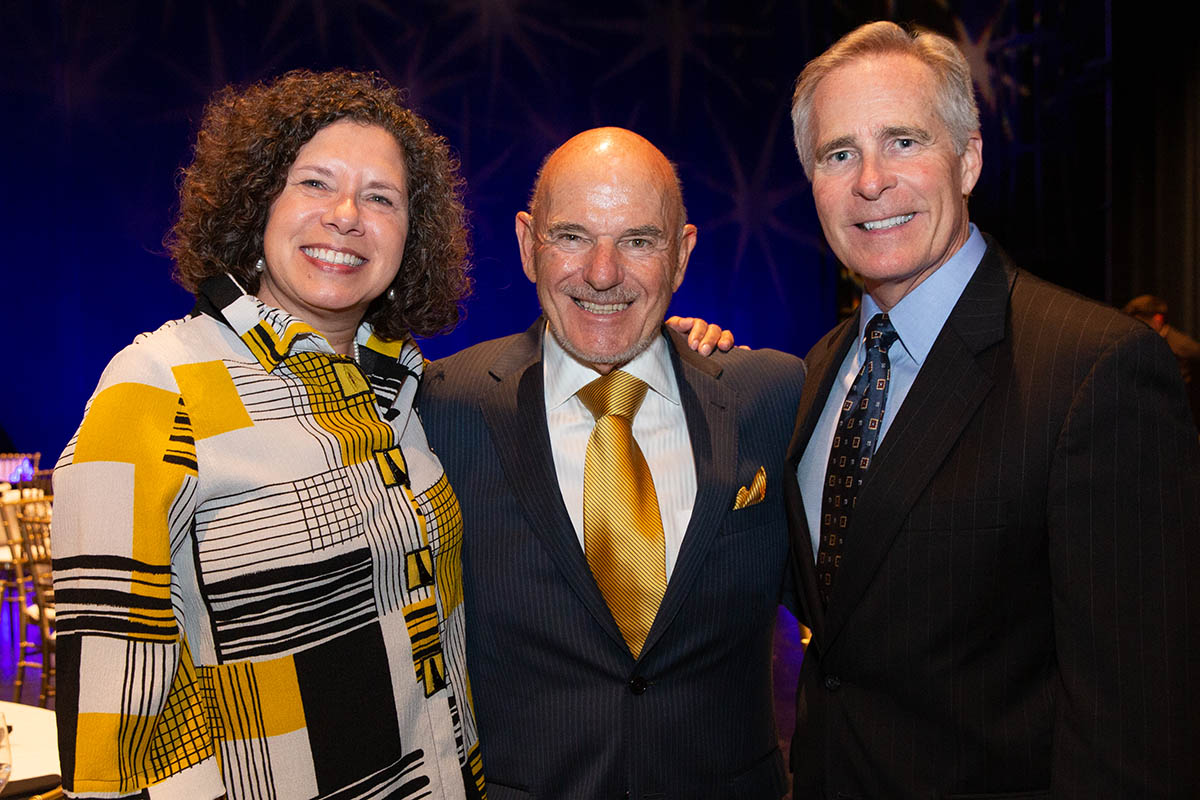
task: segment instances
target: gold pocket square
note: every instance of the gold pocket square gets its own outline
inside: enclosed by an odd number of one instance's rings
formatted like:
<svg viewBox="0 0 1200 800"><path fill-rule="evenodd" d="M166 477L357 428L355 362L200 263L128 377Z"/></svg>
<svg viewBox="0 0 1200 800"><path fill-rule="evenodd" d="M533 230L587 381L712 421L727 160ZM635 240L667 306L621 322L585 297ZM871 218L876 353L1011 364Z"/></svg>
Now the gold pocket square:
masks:
<svg viewBox="0 0 1200 800"><path fill-rule="evenodd" d="M740 488L737 493L733 510L737 510L760 503L765 497L766 475L764 467L760 466L749 486Z"/></svg>

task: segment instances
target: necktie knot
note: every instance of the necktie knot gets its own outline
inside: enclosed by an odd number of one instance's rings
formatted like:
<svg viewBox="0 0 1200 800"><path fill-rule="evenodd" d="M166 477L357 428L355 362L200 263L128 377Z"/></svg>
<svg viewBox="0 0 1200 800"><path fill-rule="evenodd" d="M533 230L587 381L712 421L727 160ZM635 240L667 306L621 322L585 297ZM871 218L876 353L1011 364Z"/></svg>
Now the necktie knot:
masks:
<svg viewBox="0 0 1200 800"><path fill-rule="evenodd" d="M618 416L631 421L638 411L649 386L643 381L621 370L614 370L609 373L594 380L579 390L576 394L597 420L605 416Z"/></svg>
<svg viewBox="0 0 1200 800"><path fill-rule="evenodd" d="M864 334L868 349L877 349L886 354L890 348L898 339L898 335L887 314L877 314L868 322Z"/></svg>

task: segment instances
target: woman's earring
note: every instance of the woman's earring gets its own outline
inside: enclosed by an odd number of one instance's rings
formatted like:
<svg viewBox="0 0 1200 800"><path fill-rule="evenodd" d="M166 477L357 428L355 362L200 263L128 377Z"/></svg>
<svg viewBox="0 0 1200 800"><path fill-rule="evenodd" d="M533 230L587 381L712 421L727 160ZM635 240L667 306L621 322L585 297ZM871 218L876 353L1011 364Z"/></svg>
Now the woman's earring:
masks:
<svg viewBox="0 0 1200 800"><path fill-rule="evenodd" d="M396 299L396 293L394 287L390 287L386 293L386 298L389 302L394 303Z"/></svg>
<svg viewBox="0 0 1200 800"><path fill-rule="evenodd" d="M256 262L254 266L255 273L263 273L266 267L266 263L264 258L260 257Z"/></svg>

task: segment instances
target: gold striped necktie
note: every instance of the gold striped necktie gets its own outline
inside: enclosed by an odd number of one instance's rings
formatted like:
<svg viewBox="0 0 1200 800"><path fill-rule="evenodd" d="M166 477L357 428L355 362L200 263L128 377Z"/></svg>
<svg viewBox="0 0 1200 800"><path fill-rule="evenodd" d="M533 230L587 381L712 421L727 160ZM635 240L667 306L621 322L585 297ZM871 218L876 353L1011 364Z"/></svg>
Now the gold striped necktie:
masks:
<svg viewBox="0 0 1200 800"><path fill-rule="evenodd" d="M633 656L638 658L665 591L665 540L656 492L647 462L632 435L632 422L647 392L647 383L617 369L585 386L576 394L597 420L587 446L584 475L584 552L596 581Z"/></svg>

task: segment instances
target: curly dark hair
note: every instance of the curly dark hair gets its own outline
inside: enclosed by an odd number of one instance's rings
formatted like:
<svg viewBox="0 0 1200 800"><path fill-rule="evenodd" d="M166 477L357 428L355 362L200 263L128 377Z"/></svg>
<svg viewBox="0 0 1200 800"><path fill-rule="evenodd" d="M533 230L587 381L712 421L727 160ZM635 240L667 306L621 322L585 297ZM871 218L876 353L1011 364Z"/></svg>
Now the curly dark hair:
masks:
<svg viewBox="0 0 1200 800"><path fill-rule="evenodd" d="M403 106L401 93L376 74L340 70L319 73L297 69L243 91L226 86L206 106L191 165L181 172L179 217L164 241L175 261L173 278L192 293L207 278L228 271L250 292L258 292L259 276L253 266L263 253L263 240L270 206L283 190L286 176L299 151L319 130L338 120L349 119L380 126L392 134L403 152L408 182L409 228L401 266L392 284L395 300L388 301L385 293L370 305L364 318L381 338L401 340L408 332L426 337L451 329L461 317L463 300L471 291L466 215L462 200L463 182L444 138L435 134L424 120Z"/></svg>

